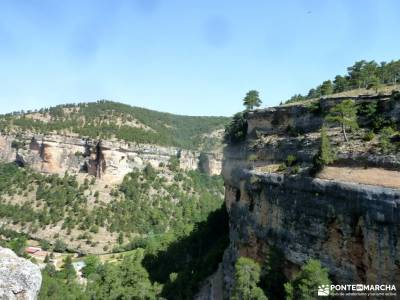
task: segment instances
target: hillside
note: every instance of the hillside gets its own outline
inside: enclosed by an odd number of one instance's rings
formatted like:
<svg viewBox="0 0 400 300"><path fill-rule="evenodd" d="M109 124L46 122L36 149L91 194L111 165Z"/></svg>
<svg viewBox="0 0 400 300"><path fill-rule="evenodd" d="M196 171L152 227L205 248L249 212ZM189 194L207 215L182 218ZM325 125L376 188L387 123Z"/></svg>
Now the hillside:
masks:
<svg viewBox="0 0 400 300"><path fill-rule="evenodd" d="M219 139L222 130L229 119L225 117L203 117L183 116L159 112L143 108L135 107L111 101L103 100L91 103L69 104L27 112L21 111L0 116L0 127L2 133L16 133L29 131L33 133L70 135L98 139L116 139L129 142L153 144L165 146L173 146L187 149L208 150L220 146Z"/></svg>
<svg viewBox="0 0 400 300"><path fill-rule="evenodd" d="M140 284L149 283L149 292L173 299L176 287L184 282L187 289L181 289L181 299L190 298L197 292L202 281L216 269L227 243L227 219L223 204L223 183L220 174L222 159L222 134L228 117L194 117L173 115L108 101L99 101L95 103L70 104L34 111L13 113L0 116L0 245L10 247L19 255L29 257L40 265L45 267L40 299L55 299L66 293L75 294L77 299L83 299L82 287L77 283L86 281L89 277L65 272L66 264L72 269L72 261L81 263L94 257L113 264L97 265L121 273L121 278L126 277L124 266L133 263L130 274L149 274L140 280ZM111 291L101 277L90 281L92 296L109 299ZM165 257L169 261L175 261L175 265L168 265L157 257ZM28 246L41 250L28 255ZM72 282L67 279L66 274L74 278ZM171 276L179 276L173 283ZM130 284L120 283L129 289ZM179 258L186 255L185 262ZM213 229L217 223L219 230Z"/></svg>
<svg viewBox="0 0 400 300"><path fill-rule="evenodd" d="M53 245L58 241L71 251L86 253L102 253L125 249L125 245L137 238L147 237L153 234L177 233L190 229L194 224L205 220L208 214L221 206L223 193L222 184L218 176L207 176L220 174L222 141L220 133L227 119L222 117L193 117L168 114L108 101L74 105L63 105L34 112L21 112L1 116L0 151L0 177L2 181L0 187L0 215L2 223L7 229L12 229ZM181 149L186 146L197 150Z"/></svg>

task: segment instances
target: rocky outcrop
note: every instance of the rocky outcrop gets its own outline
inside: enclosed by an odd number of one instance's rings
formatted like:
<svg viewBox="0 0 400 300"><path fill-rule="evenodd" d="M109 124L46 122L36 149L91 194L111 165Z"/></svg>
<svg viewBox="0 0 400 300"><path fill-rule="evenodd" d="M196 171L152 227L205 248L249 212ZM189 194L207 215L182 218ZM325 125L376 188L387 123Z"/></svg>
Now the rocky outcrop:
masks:
<svg viewBox="0 0 400 300"><path fill-rule="evenodd" d="M255 111L247 113L248 130L246 140L239 144L228 146L224 152L223 174L225 183L225 200L230 218L230 244L224 255L223 264L224 281L226 296L230 295L234 279L234 264L239 256L248 256L263 264L268 254L276 247L283 257L284 263L282 267L287 278L291 278L309 258L319 259L324 266L328 268L333 281L340 284L358 283L377 284L395 284L400 287L400 247L398 243L400 236L400 189L331 180L312 178L307 171L295 174L273 171L269 166L282 163L290 153L295 155L301 167L309 165L318 148L319 130L322 124L322 117L305 105L291 105ZM341 150L338 154L339 162L351 168L355 164L400 170L400 153L389 155L375 151L373 145L364 142L357 136L348 144L339 143L340 133L336 128L329 128L330 140ZM343 99L327 99L321 101L320 106L326 109ZM248 160L250 153L258 158L253 163ZM382 108L387 104L388 99L380 97ZM294 137L290 132L293 127L298 131ZM382 114L391 114L391 111L382 109ZM362 99L359 101L371 101L371 99ZM400 120L397 114L395 121Z"/></svg>
<svg viewBox="0 0 400 300"><path fill-rule="evenodd" d="M8 249L0 247L0 299L7 300L32 300L37 299L41 284L41 273L39 267L27 260L19 257L12 251Z"/></svg>
<svg viewBox="0 0 400 300"><path fill-rule="evenodd" d="M222 153L200 153L199 157L198 158L198 168L207 174L212 175L221 175L222 163L221 164L223 156Z"/></svg>
<svg viewBox="0 0 400 300"><path fill-rule="evenodd" d="M72 136L50 135L36 135L28 133L24 135L15 136L9 135L0 135L0 160L9 162L15 161L21 165L27 165L39 172L55 174L72 173L86 172L99 178L103 177L116 182L121 181L125 174L129 173L134 168L143 168L147 163L157 168L161 164L167 164L171 157L179 157L180 167L185 170L194 170L199 168L199 162L200 152L176 148L153 145L131 143L114 140L99 140L82 139ZM209 160L205 164L204 169L212 175L219 174L221 169L221 154L215 153L208 153Z"/></svg>

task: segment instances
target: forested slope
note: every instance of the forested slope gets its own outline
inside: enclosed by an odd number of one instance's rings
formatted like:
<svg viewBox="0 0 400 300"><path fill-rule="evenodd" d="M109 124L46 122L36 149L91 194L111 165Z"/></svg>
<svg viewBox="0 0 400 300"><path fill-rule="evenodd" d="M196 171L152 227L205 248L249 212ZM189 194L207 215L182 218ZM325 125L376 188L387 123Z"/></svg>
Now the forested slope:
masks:
<svg viewBox="0 0 400 300"><path fill-rule="evenodd" d="M54 107L31 111L20 111L0 116L0 127L2 133L29 131L36 133L46 133L73 134L83 137L109 139L113 138L138 143L147 143L160 145L181 147L187 149L209 148L219 142L217 130L222 130L229 119L225 117L184 116L165 113L105 100L97 102L61 105Z"/></svg>

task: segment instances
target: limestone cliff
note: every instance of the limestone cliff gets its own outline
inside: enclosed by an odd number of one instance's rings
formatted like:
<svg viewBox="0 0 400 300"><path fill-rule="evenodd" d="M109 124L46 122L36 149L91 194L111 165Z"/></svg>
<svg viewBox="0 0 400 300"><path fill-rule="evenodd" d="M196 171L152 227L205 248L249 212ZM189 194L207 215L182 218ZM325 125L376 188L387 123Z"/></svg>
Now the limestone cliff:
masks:
<svg viewBox="0 0 400 300"><path fill-rule="evenodd" d="M33 300L37 298L41 284L41 273L38 266L25 259L18 257L12 250L0 247L0 299L9 300Z"/></svg>
<svg viewBox="0 0 400 300"><path fill-rule="evenodd" d="M35 170L43 173L62 174L66 172L72 173L86 172L92 175L116 182L121 181L125 174L129 173L134 168L142 168L148 163L156 167L161 164L167 164L171 157L179 158L181 168L185 170L193 170L199 167L200 152L170 147L166 147L155 145L130 143L116 140L102 140L82 139L74 136L58 135L39 135L27 133L16 136L12 135L0 135L0 160L9 162L15 161L21 165L28 165ZM209 160L202 162L202 168L210 175L220 174L221 168L221 154L215 153L205 153Z"/></svg>
<svg viewBox="0 0 400 300"><path fill-rule="evenodd" d="M392 179L400 176L400 156L398 152L389 154L380 151L376 139L368 142L362 140L361 133L354 133L349 143L343 143L340 130L334 127L329 128L329 137L337 152L338 161L332 167L337 173L333 179L318 175L312 178L307 171L318 148L319 133L323 120L323 112L344 99L322 99L317 108L306 105L282 106L249 112L246 116L248 127L246 140L239 144L226 146L222 173L225 181L225 201L230 217L230 244L224 255L223 267L226 295L230 293L233 283L234 264L238 256L248 256L263 264L268 253L274 246L281 251L285 262L283 268L286 276L290 279L309 258L319 259L328 269L333 280L338 283L395 284L400 287L400 249L398 242L400 235L400 185ZM400 103L391 101L389 96L361 97L355 99L358 103L378 101L382 116L399 124ZM278 167L289 155L295 155L298 166L297 172L284 172ZM377 169L388 178L382 184L372 181ZM369 171L367 179L357 175ZM359 123L368 122L361 117Z"/></svg>

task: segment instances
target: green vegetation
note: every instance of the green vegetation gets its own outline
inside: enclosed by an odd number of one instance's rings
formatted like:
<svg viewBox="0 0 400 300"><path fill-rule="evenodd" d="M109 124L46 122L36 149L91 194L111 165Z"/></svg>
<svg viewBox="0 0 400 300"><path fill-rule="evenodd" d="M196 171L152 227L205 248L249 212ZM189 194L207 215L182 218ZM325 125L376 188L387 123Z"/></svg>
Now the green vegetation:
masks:
<svg viewBox="0 0 400 300"><path fill-rule="evenodd" d="M320 285L330 285L331 283L329 278L327 269L322 267L320 262L318 260L310 259L306 264L302 266L301 271L297 275L292 281L288 282L284 285L286 293L286 300L303 300L320 299L317 295L318 287Z"/></svg>
<svg viewBox="0 0 400 300"><path fill-rule="evenodd" d="M222 257L223 252L228 244L228 217L224 206L210 214L207 219L197 224L193 229L186 232L169 233L136 240L135 250L124 256L121 262L115 263L101 263L96 256L87 256L85 260L86 266L81 270L87 281L87 288L76 283L75 273L71 268L70 258L65 259L64 264L60 271L56 271L53 265L49 262L43 272L43 285L38 299L64 299L62 293L68 293L68 299L126 299L128 294L130 299L192 299L197 292L202 281L214 272Z"/></svg>
<svg viewBox="0 0 400 300"><path fill-rule="evenodd" d="M27 237L25 234L19 233L1 226L0 229L0 246L9 248L13 250L16 254L23 257L27 257L25 252ZM3 236L6 239L2 239Z"/></svg>
<svg viewBox="0 0 400 300"><path fill-rule="evenodd" d="M230 143L233 144L238 143L244 140L246 137L248 125L243 112L239 112L234 115L230 123L225 127L225 131L224 140L226 143Z"/></svg>
<svg viewBox="0 0 400 300"><path fill-rule="evenodd" d="M277 247L271 247L268 251L265 261L262 267L256 262L250 258L246 257L239 257L235 265L235 282L231 299L254 300L264 299L271 298L269 299L306 300L317 299L318 285L329 285L331 282L328 276L328 270L322 267L320 261L313 259L308 260L301 268L300 272L289 282L284 273L284 255Z"/></svg>
<svg viewBox="0 0 400 300"><path fill-rule="evenodd" d="M258 263L249 258L245 257L240 257L237 261L235 265L235 285L232 297L230 298L233 300L268 300L261 288L257 286L260 280L260 275L261 269Z"/></svg>
<svg viewBox="0 0 400 300"><path fill-rule="evenodd" d="M258 91L254 90L250 90L246 95L243 100L243 104L246 108L245 112L239 112L234 115L229 124L225 125L224 140L226 143L233 144L238 143L245 140L247 134L247 130L248 126L246 118L246 112L253 109L255 107L259 107L263 101L260 100Z"/></svg>
<svg viewBox="0 0 400 300"><path fill-rule="evenodd" d="M96 210L96 215L100 217L104 216L105 220L109 225L110 231L125 232L135 232L143 234L152 233L157 234L165 232L165 228L181 228L186 226L206 219L209 213L217 209L222 203L222 177L210 177L197 171L192 171L186 172L180 171L176 172L172 183L167 181L165 177L152 168L147 167L142 174L140 171L134 171L125 176L124 180L118 189L123 196L120 200L112 202L105 207Z"/></svg>
<svg viewBox="0 0 400 300"><path fill-rule="evenodd" d="M295 174L299 173L300 169L299 162L295 156L291 154L289 154L284 162L280 164L277 170L277 171L281 172L285 172L288 174Z"/></svg>
<svg viewBox="0 0 400 300"><path fill-rule="evenodd" d="M65 174L62 178L55 175L43 175L35 173L28 169L19 168L14 164L0 164L0 193L9 197L15 197L21 195L27 191L31 191L33 197L20 204L12 204L7 201L0 201L0 217L8 219L20 224L29 223L32 231L62 222L62 229L66 230L97 231L99 227L104 227L110 232L121 233L119 241L123 244L124 234L136 233L143 234L158 234L163 233L168 229L181 228L189 226L206 219L209 213L219 208L222 202L223 189L222 178L218 176L210 177L197 171L174 171L172 181L166 178L171 175L166 168L161 173L148 165L143 171L136 170L126 175L123 181L111 195L115 199L106 204L102 202L88 207L88 197L85 193L89 186L89 181L79 185L75 176ZM67 247L63 241L57 240L54 246L55 251L64 252ZM90 239L90 234L84 234L82 239Z"/></svg>
<svg viewBox="0 0 400 300"><path fill-rule="evenodd" d="M259 96L259 92L255 90L250 90L246 95L244 99L243 100L243 104L246 108L246 110L251 110L255 107L259 107L260 106L262 102Z"/></svg>
<svg viewBox="0 0 400 300"><path fill-rule="evenodd" d="M192 231L188 233L176 231L176 237L174 241L168 242L168 236L160 237L153 237L141 243L146 250L146 255L142 263L148 271L150 275L151 280L163 284L161 295L167 299L181 300L186 299L193 299L193 297L199 289L199 285L204 279L212 274L217 268L222 259L223 253L229 243L228 234L229 230L228 223L228 217L225 206L221 206L219 209L211 213L207 219L195 225Z"/></svg>
<svg viewBox="0 0 400 300"><path fill-rule="evenodd" d="M28 169L20 168L13 164L0 164L0 189L1 195L11 197L21 195L27 191L34 193L35 203L27 198L23 204L12 204L5 201L0 201L0 217L11 219L15 223L25 223L29 222L33 231L51 224L55 224L63 220L64 221L63 228L73 228L79 223L83 223L88 222L88 216L86 206L87 200L83 193L87 186L77 184L76 177L66 174L62 177L55 175L48 176L35 173Z"/></svg>
<svg viewBox="0 0 400 300"><path fill-rule="evenodd" d="M50 299L72 299L70 300L90 299L157 299L158 288L157 284L154 285L150 282L148 273L141 264L143 257L143 250L138 250L129 255L125 256L122 262L117 264L97 264L89 275L86 288L80 285L76 281L76 274L69 255L64 261L64 263L60 271L56 271L52 264L48 263L42 272L43 278L42 286L39 296L39 300Z"/></svg>
<svg viewBox="0 0 400 300"><path fill-rule="evenodd" d="M397 141L394 141L394 137L400 135L391 127L385 127L380 131L379 136L379 145L381 149L382 152L386 154L394 152L400 148L400 143L397 138Z"/></svg>
<svg viewBox="0 0 400 300"><path fill-rule="evenodd" d="M136 170L126 175L122 183L111 191L111 201L88 204L88 197L94 197L95 191L88 192L94 182L90 180L84 180L83 184L79 184L76 177L68 174L61 176L37 174L28 168L20 168L13 164L0 164L0 190L2 197L0 204L0 217L25 226L32 233L37 229L45 230L47 225L61 224L65 233L71 230L83 232L76 238L91 242L91 234L102 228L118 234L118 243L114 245L114 251L133 250L131 255L124 255L123 262L102 264L96 256L85 257L86 267L81 271L88 281L86 289L76 283L76 275L71 263L71 256L66 259L61 270L56 271L52 265L49 257L45 258L48 265L43 272L43 284L39 299L61 299L64 293L68 294L68 299L121 299L122 295L132 295L132 299L158 299L162 296L168 299L190 299L198 291L200 283L215 271L228 244L228 217L225 209L222 205L223 185L221 176L211 177L197 171L185 172L179 169L179 161L173 160L161 170L155 169L149 165L142 170ZM4 230L1 234L9 238L1 244L12 248L22 254L26 244L26 236ZM67 252L67 243L57 235L53 245L40 241L47 249L59 252ZM17 204L11 204L10 198L22 196L28 190L29 196Z"/></svg>
<svg viewBox="0 0 400 300"><path fill-rule="evenodd" d="M348 142L348 139L346 131L347 128L351 130L358 129L357 116L357 107L354 101L350 100L345 100L330 109L329 113L325 118L327 122L334 123L338 123L340 124L345 141Z"/></svg>
<svg viewBox="0 0 400 300"><path fill-rule="evenodd" d="M370 131L367 131L363 137L363 140L367 142L373 140L375 136L375 133L374 132L369 130Z"/></svg>
<svg viewBox="0 0 400 300"><path fill-rule="evenodd" d="M34 119L21 111L0 116L0 126L2 132L18 131L16 132L30 131L41 133L57 133L72 132L84 137L109 139L113 137L119 139L137 143L146 143L187 148L202 148L205 144L210 145L219 144L215 141L211 141L207 134L215 130L223 128L228 121L227 117L205 117L183 116L160 112L104 100L93 103L87 103L60 105L52 108L35 111L41 115L43 119Z"/></svg>
<svg viewBox="0 0 400 300"><path fill-rule="evenodd" d="M147 271L142 265L144 254L143 250L137 250L130 255L124 256L123 261L118 264L113 264L107 263L103 265L100 265L89 279L86 291L91 300L92 299L157 299L159 288L157 284L152 284Z"/></svg>
<svg viewBox="0 0 400 300"><path fill-rule="evenodd" d="M354 65L347 68L348 73L345 76L337 75L333 81L329 80L324 81L323 83L315 88L310 89L307 95L296 94L284 103L297 102L329 95L335 93L339 93L350 90L362 88L373 89L377 92L381 85L386 85L397 84L400 80L400 60L388 62L382 62L379 64L374 61L368 61L362 60L354 63Z"/></svg>
<svg viewBox="0 0 400 300"><path fill-rule="evenodd" d="M97 256L93 255L89 255L84 258L85 267L82 268L82 273L84 277L88 278L92 275L90 274L95 274L101 263L99 258Z"/></svg>
<svg viewBox="0 0 400 300"><path fill-rule="evenodd" d="M369 141L373 139L375 135L381 132L387 130L384 128L391 128L394 130L400 126L400 124L393 116L387 113L394 109L395 104L400 101L400 92L393 92L389 100L387 101L378 101L362 102L357 105L357 113L360 123L368 130L364 138L365 141Z"/></svg>
<svg viewBox="0 0 400 300"><path fill-rule="evenodd" d="M322 170L324 166L328 165L334 162L336 156L334 152L331 147L326 127L322 127L321 130L320 137L321 135L320 141L320 145L318 153L316 155L313 160L313 166L312 173L317 173L317 172Z"/></svg>
<svg viewBox="0 0 400 300"><path fill-rule="evenodd" d="M56 271L55 267L51 264L47 264L45 268L42 272L42 282L41 289L39 294L38 299L43 300L54 300L59 299L74 300L83 299L81 300L90 299L84 291L82 287L75 281L75 278L71 280L64 277L65 273L62 271Z"/></svg>

